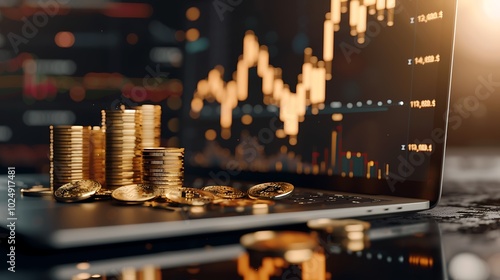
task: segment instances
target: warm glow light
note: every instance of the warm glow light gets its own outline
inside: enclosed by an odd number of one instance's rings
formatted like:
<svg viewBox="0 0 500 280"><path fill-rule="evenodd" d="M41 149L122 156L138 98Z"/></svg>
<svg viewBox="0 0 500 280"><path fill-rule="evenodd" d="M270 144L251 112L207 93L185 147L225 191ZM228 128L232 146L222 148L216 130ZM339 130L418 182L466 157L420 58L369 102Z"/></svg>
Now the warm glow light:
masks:
<svg viewBox="0 0 500 280"><path fill-rule="evenodd" d="M199 30L195 28L192 28L188 30L187 31L185 35L186 35L186 39L191 42L198 40L200 35Z"/></svg>
<svg viewBox="0 0 500 280"><path fill-rule="evenodd" d="M483 9L486 15L492 19L496 20L500 20L500 1L496 0L483 0Z"/></svg>
<svg viewBox="0 0 500 280"><path fill-rule="evenodd" d="M55 36L55 41L56 45L62 48L69 48L73 46L75 42L75 38L73 33L72 32L62 31L63 32L58 32Z"/></svg>
<svg viewBox="0 0 500 280"><path fill-rule="evenodd" d="M251 115L243 115L241 119L241 122L245 125L250 125L253 121L253 119Z"/></svg>
<svg viewBox="0 0 500 280"><path fill-rule="evenodd" d="M84 100L86 95L85 89L83 87L79 86L73 86L70 90L69 94L70 94L71 99L76 102L80 102Z"/></svg>
<svg viewBox="0 0 500 280"><path fill-rule="evenodd" d="M186 18L191 21L195 21L199 19L200 15L200 10L196 7L190 7L186 12Z"/></svg>
<svg viewBox="0 0 500 280"><path fill-rule="evenodd" d="M205 132L205 138L210 141L212 141L216 139L217 134L215 130L211 129L210 129Z"/></svg>

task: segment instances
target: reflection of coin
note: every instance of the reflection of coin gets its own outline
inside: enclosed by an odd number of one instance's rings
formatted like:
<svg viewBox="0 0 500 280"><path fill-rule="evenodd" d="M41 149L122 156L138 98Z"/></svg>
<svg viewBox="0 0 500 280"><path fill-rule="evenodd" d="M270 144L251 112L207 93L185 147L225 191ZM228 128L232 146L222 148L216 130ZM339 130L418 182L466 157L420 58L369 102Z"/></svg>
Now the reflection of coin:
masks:
<svg viewBox="0 0 500 280"><path fill-rule="evenodd" d="M316 239L309 234L303 232L293 231L285 231L281 232L275 231L259 231L252 233L243 235L240 240L240 242L247 250L265 253L266 255L280 257L291 263L301 263L308 260L312 257L314 251L318 245Z"/></svg>
<svg viewBox="0 0 500 280"><path fill-rule="evenodd" d="M222 198L231 199L241 198L245 196L244 192L234 188L230 186L206 186L202 188L203 191L207 191L210 192L218 197Z"/></svg>
<svg viewBox="0 0 500 280"><path fill-rule="evenodd" d="M101 189L95 193L92 197L95 200L104 200L111 199L112 197L112 192L111 190Z"/></svg>
<svg viewBox="0 0 500 280"><path fill-rule="evenodd" d="M94 194L101 188L101 184L95 181L91 180L78 180L63 185L54 192L54 196L56 200L64 202L74 202L84 200L90 198Z"/></svg>
<svg viewBox="0 0 500 280"><path fill-rule="evenodd" d="M177 203L198 206L205 205L211 203L215 197L212 193L193 188L177 188L179 189L170 190L165 193L166 198L170 199L172 201Z"/></svg>
<svg viewBox="0 0 500 280"><path fill-rule="evenodd" d="M43 197L44 196L51 196L53 195L53 191L49 188L44 187L41 185L36 185L30 188L22 188L21 190L21 194L24 196Z"/></svg>
<svg viewBox="0 0 500 280"><path fill-rule="evenodd" d="M359 232L363 233L370 229L370 223L359 220L351 219L317 219L315 220L311 220L307 222L307 226L311 229L316 230L321 230L329 233L333 233L337 236L346 236L353 232ZM355 236L354 234L350 236Z"/></svg>
<svg viewBox="0 0 500 280"><path fill-rule="evenodd" d="M281 199L288 196L293 192L294 188L292 184L285 182L267 182L269 183L264 183L253 186L248 190L248 194L250 198L257 199Z"/></svg>
<svg viewBox="0 0 500 280"><path fill-rule="evenodd" d="M150 200L156 197L153 188L147 185L141 185L133 184L135 185L130 185L117 188L112 193L112 197L117 200L121 201L130 202L141 202L145 201Z"/></svg>

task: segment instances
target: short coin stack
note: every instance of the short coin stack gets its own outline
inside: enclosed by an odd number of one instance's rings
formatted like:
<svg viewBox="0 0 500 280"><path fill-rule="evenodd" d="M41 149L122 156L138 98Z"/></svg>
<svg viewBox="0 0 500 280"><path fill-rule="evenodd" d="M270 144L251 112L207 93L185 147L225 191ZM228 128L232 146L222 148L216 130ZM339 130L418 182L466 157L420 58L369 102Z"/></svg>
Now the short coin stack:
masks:
<svg viewBox="0 0 500 280"><path fill-rule="evenodd" d="M105 124L106 136L106 188L112 190L122 186L131 185L135 183L139 183L141 179L141 159L141 116L140 111L136 110L110 110L106 111L102 111L102 117Z"/></svg>
<svg viewBox="0 0 500 280"><path fill-rule="evenodd" d="M93 126L90 132L90 178L98 182L102 185L105 185L105 134L104 129L98 126Z"/></svg>
<svg viewBox="0 0 500 280"><path fill-rule="evenodd" d="M143 147L160 147L161 125L161 106L157 105L142 105L137 109L140 109L142 116L142 143Z"/></svg>
<svg viewBox="0 0 500 280"><path fill-rule="evenodd" d="M89 165L90 161L89 157L90 153L89 146L90 130L90 126L50 126L50 185L52 190L56 190L63 185L76 180L89 179L90 175Z"/></svg>
<svg viewBox="0 0 500 280"><path fill-rule="evenodd" d="M156 148L144 148L142 151L143 169L142 171L143 175L142 179L143 183L151 186L160 192L165 189L183 187L184 171L183 165L184 159L184 148L172 148L158 147Z"/></svg>

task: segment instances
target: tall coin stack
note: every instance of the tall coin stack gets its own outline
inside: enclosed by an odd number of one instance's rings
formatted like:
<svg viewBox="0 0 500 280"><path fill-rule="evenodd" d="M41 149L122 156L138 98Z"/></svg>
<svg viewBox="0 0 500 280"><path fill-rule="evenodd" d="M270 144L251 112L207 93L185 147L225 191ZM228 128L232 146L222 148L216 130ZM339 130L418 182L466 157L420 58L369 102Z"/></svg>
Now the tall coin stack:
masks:
<svg viewBox="0 0 500 280"><path fill-rule="evenodd" d="M158 147L156 148L144 148L142 152L143 164L143 183L151 186L156 190L160 192L166 189L173 188L182 187L184 178L184 169L183 165L184 161L184 148L172 148Z"/></svg>
<svg viewBox="0 0 500 280"><path fill-rule="evenodd" d="M112 190L122 186L141 183L142 160L141 153L142 149L141 141L142 143L141 134L142 130L141 123L141 114L139 110L108 110L102 112L103 123L105 123L106 147L106 188Z"/></svg>
<svg viewBox="0 0 500 280"><path fill-rule="evenodd" d="M56 190L63 185L76 180L89 179L90 175L89 164L90 166L90 151L89 146L91 126L50 126L50 185L52 190Z"/></svg>
<svg viewBox="0 0 500 280"><path fill-rule="evenodd" d="M98 182L104 186L105 184L105 133L104 129L98 126L93 126L90 132L90 179L94 180Z"/></svg>
<svg viewBox="0 0 500 280"><path fill-rule="evenodd" d="M157 105L142 105L138 108L141 110L142 118L142 147L160 147L161 125L161 106Z"/></svg>

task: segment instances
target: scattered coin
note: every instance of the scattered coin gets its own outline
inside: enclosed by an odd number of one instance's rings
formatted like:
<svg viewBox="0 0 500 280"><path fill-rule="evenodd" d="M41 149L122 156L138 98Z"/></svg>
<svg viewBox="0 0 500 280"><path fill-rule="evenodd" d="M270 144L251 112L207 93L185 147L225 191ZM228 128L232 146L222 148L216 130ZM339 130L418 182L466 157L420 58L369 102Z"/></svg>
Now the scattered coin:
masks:
<svg viewBox="0 0 500 280"><path fill-rule="evenodd" d="M210 192L218 197L222 198L231 199L241 198L245 196L245 192L242 191L234 188L230 186L206 186L202 188L203 191L207 191Z"/></svg>
<svg viewBox="0 0 500 280"><path fill-rule="evenodd" d="M155 198L156 196L154 192L153 188L147 185L139 184L134 184L132 185L125 186L115 189L112 193L112 197L118 201L129 202L142 202L150 200Z"/></svg>
<svg viewBox="0 0 500 280"><path fill-rule="evenodd" d="M294 187L292 184L285 182L267 182L269 183L264 183L253 186L248 190L248 194L250 198L255 199L270 199L275 200L284 198L293 193Z"/></svg>
<svg viewBox="0 0 500 280"><path fill-rule="evenodd" d="M165 193L166 198L170 199L172 201L177 203L189 205L198 206L206 205L210 203L214 200L214 196L212 193L198 189L192 188L180 188L171 190Z"/></svg>
<svg viewBox="0 0 500 280"><path fill-rule="evenodd" d="M97 192L101 188L101 184L96 181L92 180L78 180L63 185L54 192L54 196L56 200L63 202L75 202L84 200L89 198Z"/></svg>

